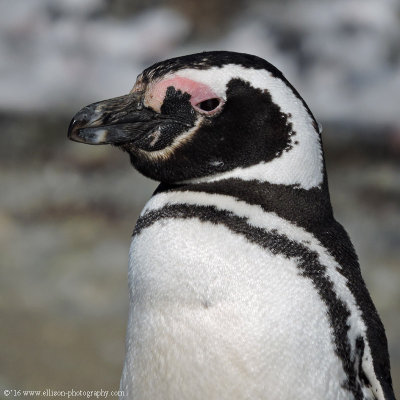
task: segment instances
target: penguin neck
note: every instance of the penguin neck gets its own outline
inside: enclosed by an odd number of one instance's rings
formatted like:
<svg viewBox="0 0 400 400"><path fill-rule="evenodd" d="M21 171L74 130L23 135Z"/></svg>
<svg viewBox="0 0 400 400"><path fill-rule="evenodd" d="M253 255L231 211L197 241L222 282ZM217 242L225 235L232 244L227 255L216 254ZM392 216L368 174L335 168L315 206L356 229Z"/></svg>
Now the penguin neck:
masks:
<svg viewBox="0 0 400 400"><path fill-rule="evenodd" d="M323 166L323 178L322 183L318 186L305 189L296 185L289 185L272 183L267 181L249 180L244 180L236 177L226 179L198 182L183 184L169 184L161 183L154 194L169 191L190 191L229 196L251 205L258 205L266 212L272 212L285 219L309 231L322 230L333 222L333 216L325 168Z"/></svg>
<svg viewBox="0 0 400 400"><path fill-rule="evenodd" d="M183 191L196 191L229 196L252 205L258 205L266 212L272 212L285 219L310 231L321 230L333 222L333 216L329 193L321 136L312 123L312 128L297 129L297 140L283 152L270 161L265 160L253 165L244 167L239 167L220 173L216 173L171 185L161 184L156 192L172 190Z"/></svg>

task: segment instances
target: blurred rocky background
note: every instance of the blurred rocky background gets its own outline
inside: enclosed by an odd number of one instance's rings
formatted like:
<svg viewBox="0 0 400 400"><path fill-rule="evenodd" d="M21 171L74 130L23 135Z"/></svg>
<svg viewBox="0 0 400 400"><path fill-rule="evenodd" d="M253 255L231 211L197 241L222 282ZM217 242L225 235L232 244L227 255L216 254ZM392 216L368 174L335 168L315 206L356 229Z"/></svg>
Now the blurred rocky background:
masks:
<svg viewBox="0 0 400 400"><path fill-rule="evenodd" d="M323 135L333 204L337 218L349 232L359 255L364 276L387 330L395 390L400 398L400 3L394 0L273 1L214 0L135 0L0 0L0 390L0 398L4 389L117 389L122 366L128 301L127 292L127 268L130 237L138 213L157 185L131 169L127 156L110 147L91 147L67 141L66 134L70 118L81 107L94 101L128 93L141 69L155 61L187 53L215 49L243 51L264 57L281 69L306 100L324 129Z"/></svg>

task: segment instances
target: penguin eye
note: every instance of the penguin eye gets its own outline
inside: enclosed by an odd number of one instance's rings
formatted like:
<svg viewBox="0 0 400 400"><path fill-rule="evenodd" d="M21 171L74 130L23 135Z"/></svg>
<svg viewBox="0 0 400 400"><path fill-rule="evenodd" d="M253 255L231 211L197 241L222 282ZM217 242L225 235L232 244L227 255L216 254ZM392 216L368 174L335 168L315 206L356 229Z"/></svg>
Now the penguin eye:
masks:
<svg viewBox="0 0 400 400"><path fill-rule="evenodd" d="M221 103L221 99L217 98L212 98L205 100L197 104L196 103L196 108L197 108L203 111L210 112L216 109Z"/></svg>

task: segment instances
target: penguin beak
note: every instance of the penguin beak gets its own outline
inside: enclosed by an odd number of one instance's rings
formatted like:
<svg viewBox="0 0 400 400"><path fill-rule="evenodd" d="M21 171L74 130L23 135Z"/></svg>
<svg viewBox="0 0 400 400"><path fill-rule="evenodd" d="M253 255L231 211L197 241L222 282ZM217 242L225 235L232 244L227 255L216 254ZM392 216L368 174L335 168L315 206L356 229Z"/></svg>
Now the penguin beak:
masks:
<svg viewBox="0 0 400 400"><path fill-rule="evenodd" d="M138 91L126 95L94 103L83 108L73 117L69 126L68 133L68 138L74 141L93 145L104 144L108 144L119 145L136 141L144 135L158 126L159 122L156 117L157 113L150 108L144 107L142 100L144 92Z"/></svg>

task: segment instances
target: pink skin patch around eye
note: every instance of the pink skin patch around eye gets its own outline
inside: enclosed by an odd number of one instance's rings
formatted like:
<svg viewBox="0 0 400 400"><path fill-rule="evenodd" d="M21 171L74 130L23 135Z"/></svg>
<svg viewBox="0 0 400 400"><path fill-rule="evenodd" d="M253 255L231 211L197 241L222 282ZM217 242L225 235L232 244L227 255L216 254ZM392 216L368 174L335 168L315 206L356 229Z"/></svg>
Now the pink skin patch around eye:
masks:
<svg viewBox="0 0 400 400"><path fill-rule="evenodd" d="M145 105L149 106L159 113L168 87L173 86L176 90L180 90L183 94L185 92L191 95L190 101L193 107L194 106L208 99L214 98L218 98L218 97L209 86L183 77L174 77L174 78L163 80L152 85L149 85L145 98Z"/></svg>

